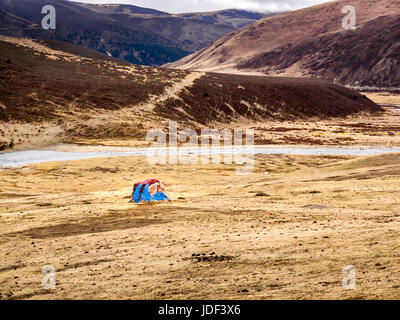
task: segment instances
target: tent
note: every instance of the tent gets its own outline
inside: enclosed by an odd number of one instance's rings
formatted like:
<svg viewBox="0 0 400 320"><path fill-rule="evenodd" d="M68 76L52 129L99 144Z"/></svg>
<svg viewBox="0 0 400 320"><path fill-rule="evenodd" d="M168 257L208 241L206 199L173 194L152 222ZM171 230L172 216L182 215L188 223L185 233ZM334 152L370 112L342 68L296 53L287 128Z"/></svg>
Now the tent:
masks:
<svg viewBox="0 0 400 320"><path fill-rule="evenodd" d="M166 194L166 189L162 182L156 179L147 179L143 181L134 184L133 191L131 197L131 202L139 203L148 202L156 202L169 201L169 200Z"/></svg>

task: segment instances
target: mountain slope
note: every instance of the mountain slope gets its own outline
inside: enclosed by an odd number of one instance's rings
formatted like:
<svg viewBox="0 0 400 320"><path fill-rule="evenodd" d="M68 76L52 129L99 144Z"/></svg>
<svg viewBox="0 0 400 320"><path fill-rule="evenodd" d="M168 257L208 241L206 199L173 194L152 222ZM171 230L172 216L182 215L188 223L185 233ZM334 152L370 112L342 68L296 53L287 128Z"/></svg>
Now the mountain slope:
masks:
<svg viewBox="0 0 400 320"><path fill-rule="evenodd" d="M152 9L140 7L132 5L116 4L98 4L76 3L81 6L89 9L98 13L105 14L115 14L138 15L168 15L168 13Z"/></svg>
<svg viewBox="0 0 400 320"><path fill-rule="evenodd" d="M222 36L230 32L235 29L228 26L210 23L197 20L186 19L170 15L153 16L149 17L126 15L117 15L113 14L108 16L125 25L129 25L140 26L141 30L154 34L166 39L185 52L191 53L201 49L218 39Z"/></svg>
<svg viewBox="0 0 400 320"><path fill-rule="evenodd" d="M195 20L199 20L204 22L216 24L223 25L227 26L233 29L239 29L250 24L267 17L272 16L278 13L263 13L251 12L243 10L231 9L227 9L214 12L209 12L187 13L175 15L183 18Z"/></svg>
<svg viewBox="0 0 400 320"><path fill-rule="evenodd" d="M107 56L92 50L64 42L49 40L35 40L0 36L0 149L16 146L40 146L62 142L75 142L87 139L132 139L143 143L148 130L165 127L170 119L179 121L180 125L196 129L206 125L212 127L232 123L253 123L277 120L294 120L311 118L341 117L362 112L376 112L382 110L375 103L354 91L325 81L306 79L215 74L132 65L123 60Z"/></svg>
<svg viewBox="0 0 400 320"><path fill-rule="evenodd" d="M4 35L57 40L64 41L87 47L103 53L107 52L116 57L138 64L157 65L175 60L189 54L169 40L153 33L148 32L135 25L127 25L104 15L95 12L72 2L61 0L15 0L11 2L7 0L0 0L0 10L9 14L2 16L8 19L10 15L29 21L30 25L26 27L17 28L13 25L0 29L0 33ZM58 19L56 30L44 30L40 27L43 16L40 11L44 5L53 5L56 9ZM2 21L0 24L5 25L8 21Z"/></svg>
<svg viewBox="0 0 400 320"><path fill-rule="evenodd" d="M400 15L380 17L363 24L354 32L339 32L327 34L309 39L292 46L283 47L276 50L260 54L237 66L239 70L259 70L268 74L290 74L290 67L297 66L307 76L319 77L344 84L374 87L400 87Z"/></svg>
<svg viewBox="0 0 400 320"><path fill-rule="evenodd" d="M174 61L203 48L231 31L235 30L237 26L252 22L267 15L255 14L233 10L214 15L220 17L209 21L199 18L203 14L191 14L189 18L178 15L173 15L160 11L128 5L103 5L85 4L63 0L0 0L0 35L58 40L72 43L120 58L132 63L143 65L160 65ZM57 18L57 30L42 30L41 21L44 16L41 12L43 5L52 5L56 8Z"/></svg>
<svg viewBox="0 0 400 320"><path fill-rule="evenodd" d="M165 12L128 5L110 4L89 4L79 3L82 7L87 8L124 24L132 26L139 26L143 30L160 36L171 41L180 48L191 53L200 50L230 32L269 16L275 15L276 13L265 14L233 9L213 12L197 13L171 14Z"/></svg>
<svg viewBox="0 0 400 320"><path fill-rule="evenodd" d="M271 75L294 76L316 76L330 80L336 80L342 84L392 86L400 86L397 75L387 76L388 72L398 72L398 50L400 30L397 23L400 13L400 0L354 0L351 4L355 6L357 14L357 27L355 31L343 30L341 25L343 17L342 7L349 2L339 0L261 20L251 25L225 36L208 47L179 61L166 65L175 68L222 72L241 73L254 73ZM369 59L373 55L379 55L374 59Z"/></svg>
<svg viewBox="0 0 400 320"><path fill-rule="evenodd" d="M361 111L376 111L380 109L371 101L351 90L324 81L306 80L290 78L277 78L212 74L131 65L122 60L109 57L88 49L58 41L33 40L0 36L0 71L2 75L0 89L0 119L4 121L38 121L60 119L74 113L87 116L94 115L98 112L109 112L128 108L132 114L143 112L159 116L203 123L214 121L227 122L244 117L248 119L273 119L318 116L342 116Z"/></svg>

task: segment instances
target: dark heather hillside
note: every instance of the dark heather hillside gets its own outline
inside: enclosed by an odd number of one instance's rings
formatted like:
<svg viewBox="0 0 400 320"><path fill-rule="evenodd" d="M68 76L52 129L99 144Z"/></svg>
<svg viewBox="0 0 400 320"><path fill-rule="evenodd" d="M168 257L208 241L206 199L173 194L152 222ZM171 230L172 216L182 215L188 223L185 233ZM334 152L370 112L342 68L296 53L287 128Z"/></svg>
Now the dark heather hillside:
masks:
<svg viewBox="0 0 400 320"><path fill-rule="evenodd" d="M161 104L157 104L156 111L166 117L183 120L186 114L190 114L197 122L205 124L210 121L230 122L241 117L260 121L268 119L290 120L312 117L326 118L331 117L341 117L363 111L375 112L380 109L372 101L352 90L325 81L309 79L236 75L210 73L197 80L189 90L182 91L180 95L181 101L174 99L170 99ZM184 112L180 112L183 101L185 103Z"/></svg>
<svg viewBox="0 0 400 320"><path fill-rule="evenodd" d="M100 109L113 110L137 104L144 101L151 95L159 95L171 81L181 79L186 75L185 71L164 70L141 66L134 66L124 61L109 57L88 49L61 42L54 41L38 40L34 42L43 46L39 51L33 48L18 46L14 43L7 42L8 39L0 38L0 63L1 84L0 89L0 101L3 106L0 110L0 120L40 121L58 118L60 110L68 110L69 106L87 110ZM54 54L51 50L57 50ZM43 51L50 48L48 52Z"/></svg>
<svg viewBox="0 0 400 320"><path fill-rule="evenodd" d="M27 37L48 40L58 40L72 43L92 49L136 64L156 66L175 61L208 45L228 33L244 25L249 24L268 15L262 14L256 14L233 10L215 14L215 19L207 20L202 18L203 14L191 14L189 19L183 16L170 14L156 10L127 5L102 5L84 4L62 0L0 0L0 34L17 37ZM56 30L43 30L40 25L44 16L40 11L44 5L53 5L56 9L57 23Z"/></svg>
<svg viewBox="0 0 400 320"><path fill-rule="evenodd" d="M309 117L340 117L363 111L375 112L381 109L370 100L352 90L323 81L288 78L277 78L195 73L177 70L138 66L83 48L57 41L36 41L13 38L0 37L0 119L4 121L15 120L25 122L54 120L59 121L74 114L90 116L100 112L109 112L127 108L127 115L144 112L170 119L180 119L202 123L213 121L229 122L243 117L256 120L265 119L291 119Z"/></svg>
<svg viewBox="0 0 400 320"><path fill-rule="evenodd" d="M179 47L171 41L156 34L147 31L134 24L130 25L111 18L105 15L97 13L72 2L61 0L15 0L11 1L5 0L0 0L0 25L4 26L0 31L4 35L63 41L72 43L90 48L103 53L109 53L115 57L122 58L133 63L145 65L158 65L184 57L189 53ZM40 11L44 5L52 5L56 8L57 16L57 30L44 30L40 27L43 16ZM11 15L28 22L27 25L16 24L10 19Z"/></svg>

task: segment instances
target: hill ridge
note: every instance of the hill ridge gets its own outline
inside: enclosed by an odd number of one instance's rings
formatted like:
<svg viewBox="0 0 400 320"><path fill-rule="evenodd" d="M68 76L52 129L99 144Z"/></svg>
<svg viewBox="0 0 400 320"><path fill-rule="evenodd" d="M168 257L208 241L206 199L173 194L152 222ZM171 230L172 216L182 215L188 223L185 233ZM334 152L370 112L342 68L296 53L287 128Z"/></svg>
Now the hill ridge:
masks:
<svg viewBox="0 0 400 320"><path fill-rule="evenodd" d="M331 64L330 68L338 68L338 63L348 58L349 53L354 45L362 52L369 52L373 46L368 47L367 43L379 42L384 35L387 43L381 43L381 49L385 49L387 44L397 48L400 41L398 37L400 30L396 22L400 14L400 1L372 0L356 0L351 3L356 7L357 29L353 31L343 30L341 23L344 16L341 10L346 1L339 0L275 16L261 20L225 36L211 45L178 61L165 65L167 67L183 69L227 73L256 74L278 76L298 76L302 77L313 76L347 85L375 85L384 87L395 86L399 87L400 83L397 78L387 79L385 74L380 72L363 75L357 70L365 64L365 69L375 69L371 61L361 59L346 71L346 75L338 71L328 76L328 71L325 66L318 70L309 68L310 62L303 59L304 50L309 52L309 59L313 55L325 60L329 60ZM322 37L330 37L325 44L337 50L334 60L333 53L315 44L313 49L311 44ZM398 64L400 56L396 48L392 53L396 55L390 67L394 73L399 73ZM278 63L280 59L297 61L289 65L282 66ZM346 47L342 45L341 41L353 36L353 43L346 42ZM274 55L276 60L262 60L263 55L270 57ZM385 36L388 29L392 32L391 38ZM375 77L380 77L376 83L372 83ZM319 65L316 58L313 65ZM295 51L301 47L301 52ZM369 27L367 35L365 29Z"/></svg>

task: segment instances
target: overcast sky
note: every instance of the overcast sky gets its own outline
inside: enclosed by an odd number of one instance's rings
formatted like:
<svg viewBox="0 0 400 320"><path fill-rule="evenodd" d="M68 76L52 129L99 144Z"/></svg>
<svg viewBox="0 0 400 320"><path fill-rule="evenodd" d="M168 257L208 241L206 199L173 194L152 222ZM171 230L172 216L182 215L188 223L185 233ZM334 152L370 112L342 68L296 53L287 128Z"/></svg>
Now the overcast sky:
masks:
<svg viewBox="0 0 400 320"><path fill-rule="evenodd" d="M194 12L203 11L213 11L223 9L234 8L265 12L266 11L277 11L290 10L302 8L317 4L332 1L330 0L74 0L79 2L94 3L119 3L130 4L159 10L172 13Z"/></svg>

